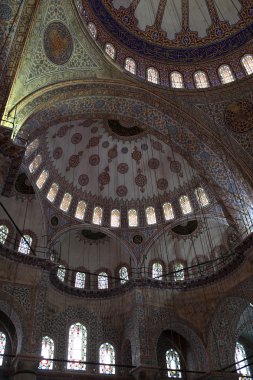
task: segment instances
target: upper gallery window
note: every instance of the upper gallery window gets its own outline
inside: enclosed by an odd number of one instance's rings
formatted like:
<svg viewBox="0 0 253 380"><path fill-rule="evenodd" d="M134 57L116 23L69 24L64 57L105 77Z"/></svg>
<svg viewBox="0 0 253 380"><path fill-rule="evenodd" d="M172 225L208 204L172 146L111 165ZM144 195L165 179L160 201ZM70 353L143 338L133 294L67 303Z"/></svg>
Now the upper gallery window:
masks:
<svg viewBox="0 0 253 380"><path fill-rule="evenodd" d="M3 356L5 352L6 342L6 335L2 332L0 332L0 355L1 353L0 360L0 366L4 365L3 364L3 358L2 354Z"/></svg>
<svg viewBox="0 0 253 380"><path fill-rule="evenodd" d="M95 23L90 22L88 25L88 29L91 35L95 40L97 35L97 30L95 25L93 24Z"/></svg>
<svg viewBox="0 0 253 380"><path fill-rule="evenodd" d="M39 153L30 164L29 167L30 174L31 173L35 173L35 172L41 164L42 162L42 157Z"/></svg>
<svg viewBox="0 0 253 380"><path fill-rule="evenodd" d="M170 349L166 351L166 364L168 371L168 377L171 378L182 378L182 373L178 371L182 370L181 369L180 358L178 353L174 349Z"/></svg>
<svg viewBox="0 0 253 380"><path fill-rule="evenodd" d="M194 73L194 80L196 88L205 88L209 87L209 82L206 73L202 71L198 71Z"/></svg>
<svg viewBox="0 0 253 380"><path fill-rule="evenodd" d="M170 74L171 87L174 88L184 88L184 85L183 78L182 74L176 71L175 71Z"/></svg>
<svg viewBox="0 0 253 380"><path fill-rule="evenodd" d="M189 197L185 195L184 195L180 197L179 200L182 211L182 212L184 215L188 214L192 212L192 208L189 200Z"/></svg>
<svg viewBox="0 0 253 380"><path fill-rule="evenodd" d="M145 211L146 211L146 217L148 225L156 224L156 218L155 211L154 207L147 207Z"/></svg>
<svg viewBox="0 0 253 380"><path fill-rule="evenodd" d="M103 211L101 207L96 207L94 208L93 217L93 224L100 225L101 225L102 221L102 219Z"/></svg>
<svg viewBox="0 0 253 380"><path fill-rule="evenodd" d="M50 190L48 191L47 198L49 201L53 203L54 202L58 192L59 188L58 184L57 183L53 183L51 186Z"/></svg>
<svg viewBox="0 0 253 380"><path fill-rule="evenodd" d="M100 274L99 272L98 279L98 289L107 289L108 287L108 277L107 273L103 272L101 272Z"/></svg>
<svg viewBox="0 0 253 380"><path fill-rule="evenodd" d="M80 323L76 323L72 325L71 325L69 329L68 353L68 360L67 369L76 370L84 370L86 369L86 365L84 362L86 361L87 341L87 331L85 327Z"/></svg>
<svg viewBox="0 0 253 380"><path fill-rule="evenodd" d="M125 70L126 70L135 75L136 73L136 64L134 60L131 58L129 57L125 59L125 63L124 66Z"/></svg>
<svg viewBox="0 0 253 380"><path fill-rule="evenodd" d="M116 51L114 47L111 43L106 43L105 48L105 50L106 54L110 56L110 58L114 60L116 55Z"/></svg>
<svg viewBox="0 0 253 380"><path fill-rule="evenodd" d="M174 277L175 281L183 281L185 276L184 275L184 267L182 263L175 263L174 266Z"/></svg>
<svg viewBox="0 0 253 380"><path fill-rule="evenodd" d="M25 157L29 157L37 148L38 150L39 144L39 140L37 139L33 140L27 147L25 153Z"/></svg>
<svg viewBox="0 0 253 380"><path fill-rule="evenodd" d="M114 347L110 344L106 342L107 343L102 344L99 349L99 363L101 363L100 367L99 372L103 374L115 374L115 351Z"/></svg>
<svg viewBox="0 0 253 380"><path fill-rule="evenodd" d="M58 268L57 273L57 277L58 277L60 281L64 282L66 271L65 267L62 265L61 264Z"/></svg>
<svg viewBox="0 0 253 380"><path fill-rule="evenodd" d="M68 193L65 193L62 200L60 205L60 209L65 212L67 212L69 209L72 198L72 195Z"/></svg>
<svg viewBox="0 0 253 380"><path fill-rule="evenodd" d="M5 244L5 242L7 238L9 231L7 227L8 226L2 225L0 227L0 242L1 244Z"/></svg>
<svg viewBox="0 0 253 380"><path fill-rule="evenodd" d="M167 202L163 204L163 208L164 216L165 220L168 221L174 218L174 214L173 209L171 203Z"/></svg>
<svg viewBox="0 0 253 380"><path fill-rule="evenodd" d="M209 203L209 201L207 195L205 191L202 187L200 187L196 189L195 192L197 199L200 205L200 206L204 207L208 205Z"/></svg>
<svg viewBox="0 0 253 380"><path fill-rule="evenodd" d="M247 75L249 75L253 73L253 55L249 54L247 54L242 57L241 62L245 70Z"/></svg>
<svg viewBox="0 0 253 380"><path fill-rule="evenodd" d="M49 175L49 172L47 170L43 170L38 178L36 182L36 184L39 189L43 189L42 188L47 180Z"/></svg>
<svg viewBox="0 0 253 380"><path fill-rule="evenodd" d="M221 65L218 70L218 71L222 84L226 84L234 81L235 79L235 78L229 65Z"/></svg>
<svg viewBox="0 0 253 380"><path fill-rule="evenodd" d="M40 361L39 365L39 369L53 370L53 363L52 359L54 359L54 340L47 336L44 336L42 339L41 352L41 356L46 359L44 359Z"/></svg>
<svg viewBox="0 0 253 380"><path fill-rule="evenodd" d="M120 211L116 209L113 209L111 212L111 227L120 227Z"/></svg>
<svg viewBox="0 0 253 380"><path fill-rule="evenodd" d="M85 273L81 272L77 272L76 274L75 281L75 287L78 288L85 288Z"/></svg>
<svg viewBox="0 0 253 380"><path fill-rule="evenodd" d="M121 284L123 284L127 282L129 280L128 271L126 267L121 267L119 271L120 280Z"/></svg>
<svg viewBox="0 0 253 380"><path fill-rule="evenodd" d="M162 280L163 269L161 263L155 262L154 264L153 262L152 269L152 278L158 280Z"/></svg>
<svg viewBox="0 0 253 380"><path fill-rule="evenodd" d="M32 242L32 238L31 236L26 234L22 237L21 237L19 246L18 251L19 252L24 254L28 254L30 253L30 249Z"/></svg>
<svg viewBox="0 0 253 380"><path fill-rule="evenodd" d="M236 342L235 355L235 361L237 373L243 377L240 377L240 380L247 379L251 379L251 374L250 369L248 365L247 356L244 348L243 345L238 342Z"/></svg>
<svg viewBox="0 0 253 380"><path fill-rule="evenodd" d="M159 74L158 70L153 67L151 67L147 69L147 79L148 81L153 83L155 84L159 84Z"/></svg>
<svg viewBox="0 0 253 380"><path fill-rule="evenodd" d="M79 201L76 209L75 216L77 219L81 220L85 219L84 218L86 207L86 203L83 201Z"/></svg>
<svg viewBox="0 0 253 380"><path fill-rule="evenodd" d="M134 209L130 209L128 212L128 223L130 227L134 227L138 226L138 218L137 211Z"/></svg>

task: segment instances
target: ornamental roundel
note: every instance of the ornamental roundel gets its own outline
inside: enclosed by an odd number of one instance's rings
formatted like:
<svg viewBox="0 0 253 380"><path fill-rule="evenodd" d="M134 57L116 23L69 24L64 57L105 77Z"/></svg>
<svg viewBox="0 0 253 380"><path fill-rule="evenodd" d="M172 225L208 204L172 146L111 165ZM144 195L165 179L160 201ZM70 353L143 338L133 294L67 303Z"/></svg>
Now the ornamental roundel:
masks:
<svg viewBox="0 0 253 380"><path fill-rule="evenodd" d="M53 152L53 158L55 159L59 159L61 158L63 153L63 149L60 147L56 147Z"/></svg>
<svg viewBox="0 0 253 380"><path fill-rule="evenodd" d="M82 139L82 135L79 133L75 133L71 138L71 143L75 145L76 144L80 143Z"/></svg>
<svg viewBox="0 0 253 380"><path fill-rule="evenodd" d="M94 127L91 128L91 133L95 134L96 132L97 134L98 128L94 126Z"/></svg>
<svg viewBox="0 0 253 380"><path fill-rule="evenodd" d="M159 160L155 158L151 158L150 160L149 158L148 165L150 169L156 169L158 168L160 164Z"/></svg>
<svg viewBox="0 0 253 380"><path fill-rule="evenodd" d="M122 185L120 186L118 186L116 190L116 192L119 197L123 197L127 195L128 191L126 186Z"/></svg>
<svg viewBox="0 0 253 380"><path fill-rule="evenodd" d="M124 163L120 163L117 167L117 171L121 174L124 174L128 172L129 168L128 164Z"/></svg>
<svg viewBox="0 0 253 380"><path fill-rule="evenodd" d="M96 166L98 165L100 161L100 157L96 154L92 155L89 157L89 164L92 166Z"/></svg>
<svg viewBox="0 0 253 380"><path fill-rule="evenodd" d="M228 105L224 115L225 121L227 128L234 132L240 133L244 133L249 131L249 130L253 128L253 104L247 101L241 101L237 102L234 102Z"/></svg>
<svg viewBox="0 0 253 380"><path fill-rule="evenodd" d="M170 170L175 173L180 173L181 171L181 166L180 162L176 161L171 161L170 164Z"/></svg>
<svg viewBox="0 0 253 380"><path fill-rule="evenodd" d="M73 41L70 33L67 27L63 23L59 22L51 22L47 27L44 34L44 49L47 56L49 60L58 65L62 65L68 62L72 54L73 50Z"/></svg>
<svg viewBox="0 0 253 380"><path fill-rule="evenodd" d="M102 136L95 136L90 138L87 146L86 147L87 149L91 147L94 147L99 145L99 142Z"/></svg>
<svg viewBox="0 0 253 380"><path fill-rule="evenodd" d="M104 141L102 144L102 147L106 149L107 148L109 147L109 142L108 141Z"/></svg>
<svg viewBox="0 0 253 380"><path fill-rule="evenodd" d="M128 152L128 148L127 147L123 147L121 150L122 155L123 154L127 154Z"/></svg>
<svg viewBox="0 0 253 380"><path fill-rule="evenodd" d="M144 192L144 188L147 183L147 177L141 173L141 170L138 170L138 174L135 178L135 182L138 187L140 187L141 192Z"/></svg>
<svg viewBox="0 0 253 380"><path fill-rule="evenodd" d="M89 179L88 175L84 174L83 174L79 176L78 181L81 186L85 186L89 183Z"/></svg>
<svg viewBox="0 0 253 380"><path fill-rule="evenodd" d="M158 180L157 183L157 188L160 190L166 190L168 186L168 182L167 179L163 178L162 178Z"/></svg>
<svg viewBox="0 0 253 380"><path fill-rule="evenodd" d="M9 20L12 18L12 8L6 3L2 3L4 4L0 4L0 20L8 21Z"/></svg>

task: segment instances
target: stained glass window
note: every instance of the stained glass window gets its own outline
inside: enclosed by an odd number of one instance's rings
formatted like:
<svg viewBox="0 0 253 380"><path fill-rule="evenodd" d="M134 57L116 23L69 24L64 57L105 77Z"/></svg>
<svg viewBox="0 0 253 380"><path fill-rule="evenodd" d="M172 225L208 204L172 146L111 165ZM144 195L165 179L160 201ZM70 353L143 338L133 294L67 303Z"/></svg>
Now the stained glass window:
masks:
<svg viewBox="0 0 253 380"><path fill-rule="evenodd" d="M176 72L172 72L170 75L171 86L174 88L184 88L184 86L183 77L181 73L175 71Z"/></svg>
<svg viewBox="0 0 253 380"><path fill-rule="evenodd" d="M155 84L159 84L159 74L158 70L152 67L151 67L147 69L147 79L148 81L153 83Z"/></svg>
<svg viewBox="0 0 253 380"><path fill-rule="evenodd" d="M128 212L128 223L130 227L134 227L138 226L138 218L137 211L134 209L130 209Z"/></svg>
<svg viewBox="0 0 253 380"><path fill-rule="evenodd" d="M115 362L115 352L114 347L110 344L106 342L107 343L102 344L99 349L99 362L101 363L99 372L103 374L115 374L115 366L114 368Z"/></svg>
<svg viewBox="0 0 253 380"><path fill-rule="evenodd" d="M0 242L1 244L5 244L5 242L7 238L9 231L7 227L8 226L2 225L0 227Z"/></svg>
<svg viewBox="0 0 253 380"><path fill-rule="evenodd" d="M223 85L224 84L229 83L234 81L235 79L230 67L227 65L223 65L219 67L218 71L220 78L220 79Z"/></svg>
<svg viewBox="0 0 253 380"><path fill-rule="evenodd" d="M166 351L166 364L168 371L168 377L173 378L182 378L182 373L178 371L182 370L181 369L180 358L178 353L174 349L170 349Z"/></svg>
<svg viewBox="0 0 253 380"><path fill-rule="evenodd" d="M175 263L174 266L174 277L175 281L183 281L185 276L184 275L184 268L183 264L179 263Z"/></svg>
<svg viewBox="0 0 253 380"><path fill-rule="evenodd" d="M103 211L101 207L96 207L94 208L93 217L93 224L100 225L101 225L102 221L102 219Z"/></svg>
<svg viewBox="0 0 253 380"><path fill-rule="evenodd" d="M124 66L125 70L126 70L135 75L136 73L136 64L134 60L131 58L129 57L125 59L125 63Z"/></svg>
<svg viewBox="0 0 253 380"><path fill-rule="evenodd" d="M249 54L247 54L243 56L241 60L243 66L245 70L247 75L249 75L253 73L253 55Z"/></svg>
<svg viewBox="0 0 253 380"><path fill-rule="evenodd" d="M207 195L204 189L200 187L196 189L195 192L197 199L200 205L201 206L203 207L208 205L209 203L209 199L208 201Z"/></svg>
<svg viewBox="0 0 253 380"><path fill-rule="evenodd" d="M156 218L155 211L154 207L147 207L145 211L146 211L146 216L148 225L156 224Z"/></svg>
<svg viewBox="0 0 253 380"><path fill-rule="evenodd" d="M252 379L251 376L250 368L249 368L246 354L245 350L243 346L243 345L238 342L236 343L235 354L235 360L237 373L243 377L239 377L240 380L243 380Z"/></svg>
<svg viewBox="0 0 253 380"><path fill-rule="evenodd" d="M168 221L174 219L174 214L173 209L171 203L167 202L163 204L163 208L164 216L165 220Z"/></svg>
<svg viewBox="0 0 253 380"><path fill-rule="evenodd" d="M129 280L128 271L126 267L121 267L119 271L120 280L121 284L123 284L127 282Z"/></svg>
<svg viewBox="0 0 253 380"><path fill-rule="evenodd" d="M206 73L202 71L198 71L194 73L194 79L196 88L205 88L209 87L209 82Z"/></svg>
<svg viewBox="0 0 253 380"><path fill-rule="evenodd" d="M53 183L51 186L51 187L47 195L47 199L51 202L53 203L54 202L58 192L59 188L58 184L57 183Z"/></svg>
<svg viewBox="0 0 253 380"><path fill-rule="evenodd" d="M75 216L77 219L81 220L85 219L84 218L86 207L86 203L83 201L79 201L76 209Z"/></svg>
<svg viewBox="0 0 253 380"><path fill-rule="evenodd" d="M106 43L105 48L105 52L109 55L111 59L115 59L116 53L116 51L114 47L111 43Z"/></svg>
<svg viewBox="0 0 253 380"><path fill-rule="evenodd" d="M54 358L54 342L50 337L46 336L42 338L41 355L44 359L40 361L39 365L39 369L53 370L53 363L52 359Z"/></svg>
<svg viewBox="0 0 253 380"><path fill-rule="evenodd" d="M188 214L192 212L192 209L188 196L184 195L182 196L181 196L179 200L182 211L182 212L184 215Z"/></svg>
<svg viewBox="0 0 253 380"><path fill-rule="evenodd" d="M87 332L86 327L79 323L74 323L76 324L71 325L69 330L68 353L68 359L69 361L67 365L67 369L76 370L85 370L86 368L86 364L81 362L86 362L87 340Z"/></svg>
<svg viewBox="0 0 253 380"><path fill-rule="evenodd" d="M37 148L38 150L39 145L39 141L40 140L36 139L30 143L27 147L25 153L25 157L29 157Z"/></svg>
<svg viewBox="0 0 253 380"><path fill-rule="evenodd" d="M78 288L85 288L85 273L81 272L77 272L76 274L75 281L75 287Z"/></svg>
<svg viewBox="0 0 253 380"><path fill-rule="evenodd" d="M58 267L57 276L58 277L60 281L64 282L66 271L65 267L62 265L61 265Z"/></svg>
<svg viewBox="0 0 253 380"><path fill-rule="evenodd" d="M26 234L22 237L21 238L18 250L18 252L25 254L29 254L31 245L32 245L32 238L31 236Z"/></svg>
<svg viewBox="0 0 253 380"><path fill-rule="evenodd" d="M31 174L35 173L35 172L41 164L42 162L42 157L41 155L37 155L31 163L30 162L29 169L30 173L33 173Z"/></svg>
<svg viewBox="0 0 253 380"><path fill-rule="evenodd" d="M120 227L120 211L116 209L113 209L111 212L111 227Z"/></svg>
<svg viewBox="0 0 253 380"><path fill-rule="evenodd" d="M49 172L45 170L43 170L38 178L36 182L37 187L40 189L43 187L45 183L48 178L49 174Z"/></svg>
<svg viewBox="0 0 253 380"><path fill-rule="evenodd" d="M65 193L62 200L60 205L60 209L65 212L67 212L69 209L72 198L72 195L68 193Z"/></svg>
<svg viewBox="0 0 253 380"><path fill-rule="evenodd" d="M103 272L101 272L100 274L99 272L98 279L98 289L107 289L108 287L108 277L107 273Z"/></svg>
<svg viewBox="0 0 253 380"><path fill-rule="evenodd" d="M90 22L88 25L88 29L92 37L95 39L97 35L97 31L96 26L92 23Z"/></svg>
<svg viewBox="0 0 253 380"><path fill-rule="evenodd" d="M153 262L152 269L152 278L158 280L162 280L163 269L161 264L157 262L155 262L154 264Z"/></svg>
<svg viewBox="0 0 253 380"><path fill-rule="evenodd" d="M3 355L4 355L5 351L6 343L6 335L2 332L0 332L0 354ZM3 356L0 356L0 366L4 365L3 364Z"/></svg>

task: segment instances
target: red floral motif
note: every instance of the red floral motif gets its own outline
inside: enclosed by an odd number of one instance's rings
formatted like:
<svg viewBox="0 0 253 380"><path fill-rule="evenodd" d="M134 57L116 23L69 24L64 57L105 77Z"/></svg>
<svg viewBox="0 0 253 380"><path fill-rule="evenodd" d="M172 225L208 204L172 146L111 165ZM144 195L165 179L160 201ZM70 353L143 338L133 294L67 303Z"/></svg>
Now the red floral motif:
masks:
<svg viewBox="0 0 253 380"><path fill-rule="evenodd" d="M147 183L147 178L146 176L142 174L141 169L138 170L138 174L135 178L135 182L138 187L140 187L140 191L143 192L145 191L145 186Z"/></svg>
<svg viewBox="0 0 253 380"><path fill-rule="evenodd" d="M128 172L129 169L128 164L124 163L120 163L117 168L117 170L120 174L124 174Z"/></svg>
<svg viewBox="0 0 253 380"><path fill-rule="evenodd" d="M148 165L150 169L156 169L158 168L160 164L159 160L155 158L151 158L148 162Z"/></svg>
<svg viewBox="0 0 253 380"><path fill-rule="evenodd" d="M57 131L58 132L51 137L55 138L56 136L61 138L65 136L66 132L71 128L72 128L72 125L64 125Z"/></svg>
<svg viewBox="0 0 253 380"><path fill-rule="evenodd" d="M77 144L81 142L82 138L82 135L80 133L76 133L72 136L71 141L72 144Z"/></svg>
<svg viewBox="0 0 253 380"><path fill-rule="evenodd" d="M142 156L142 153L138 150L139 149L135 146L131 156L133 160L135 160L138 165L140 164L140 160Z"/></svg>
<svg viewBox="0 0 253 380"><path fill-rule="evenodd" d="M91 166L97 166L99 164L100 160L100 159L99 155L95 154L89 157L89 162Z"/></svg>
<svg viewBox="0 0 253 380"><path fill-rule="evenodd" d="M178 161L172 160L172 158L171 157L167 157L167 158L170 163L170 170L174 173L180 174L178 175L181 177L183 177L182 170L181 172L182 168L181 163Z"/></svg>
<svg viewBox="0 0 253 380"><path fill-rule="evenodd" d="M151 143L153 148L154 149L163 153L164 153L163 147L161 142L151 139Z"/></svg>
<svg viewBox="0 0 253 380"><path fill-rule="evenodd" d="M167 179L163 178L162 178L158 180L157 183L157 188L160 190L166 190L168 186L168 182Z"/></svg>
<svg viewBox="0 0 253 380"><path fill-rule="evenodd" d="M127 195L128 191L127 187L123 185L121 185L117 187L116 192L119 197L123 197Z"/></svg>
<svg viewBox="0 0 253 380"><path fill-rule="evenodd" d="M95 136L90 138L88 143L86 147L87 149L91 147L94 147L98 145L101 138L102 138L101 134L100 136Z"/></svg>
<svg viewBox="0 0 253 380"><path fill-rule="evenodd" d="M103 172L99 174L98 179L99 184L101 185L100 188L101 192L103 190L105 185L109 184L110 180L109 169L107 166Z"/></svg>
<svg viewBox="0 0 253 380"><path fill-rule="evenodd" d="M69 168L74 168L78 166L80 162L80 156L84 153L81 151L76 155L72 155L69 159L69 166L66 167L66 171L68 171L71 169Z"/></svg>
<svg viewBox="0 0 253 380"><path fill-rule="evenodd" d="M58 159L62 157L63 149L61 147L57 147L57 149L56 147L53 153L53 157L54 159Z"/></svg>
<svg viewBox="0 0 253 380"><path fill-rule="evenodd" d="M108 156L109 160L108 161L110 162L115 158L118 156L117 145L114 145L108 152Z"/></svg>
<svg viewBox="0 0 253 380"><path fill-rule="evenodd" d="M84 174L83 174L79 176L78 181L81 186L85 186L89 183L89 179L88 175Z"/></svg>

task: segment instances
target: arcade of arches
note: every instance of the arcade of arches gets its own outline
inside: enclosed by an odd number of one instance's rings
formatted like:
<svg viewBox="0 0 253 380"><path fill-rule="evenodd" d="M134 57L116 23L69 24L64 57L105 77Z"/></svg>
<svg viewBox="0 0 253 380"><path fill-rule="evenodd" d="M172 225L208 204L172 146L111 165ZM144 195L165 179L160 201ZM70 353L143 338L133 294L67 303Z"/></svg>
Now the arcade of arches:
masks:
<svg viewBox="0 0 253 380"><path fill-rule="evenodd" d="M26 380L59 379L188 379L253 379L253 45L253 0L1 0L0 5L0 366L0 379Z"/></svg>

